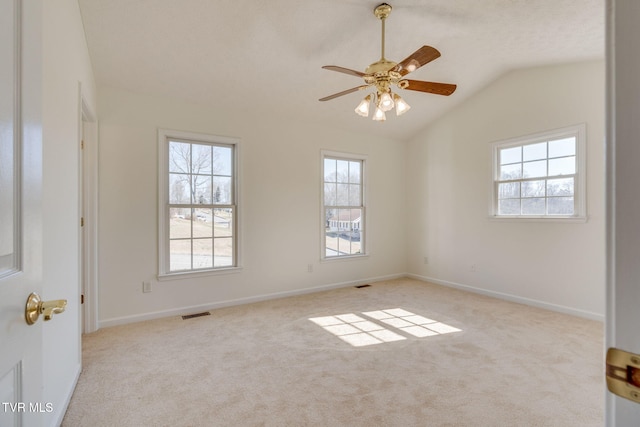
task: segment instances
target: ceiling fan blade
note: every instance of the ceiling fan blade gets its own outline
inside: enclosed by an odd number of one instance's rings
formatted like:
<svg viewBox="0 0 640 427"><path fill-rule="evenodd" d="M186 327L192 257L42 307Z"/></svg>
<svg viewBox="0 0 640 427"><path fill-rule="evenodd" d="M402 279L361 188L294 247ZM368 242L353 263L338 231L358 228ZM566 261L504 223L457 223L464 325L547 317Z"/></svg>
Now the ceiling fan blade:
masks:
<svg viewBox="0 0 640 427"><path fill-rule="evenodd" d="M400 73L403 76L440 57L440 52L436 49L430 46L424 45L408 57L396 65L393 70Z"/></svg>
<svg viewBox="0 0 640 427"><path fill-rule="evenodd" d="M452 84L431 82L415 80L411 80L407 80L409 84L405 89L447 96L451 95L456 89L458 85Z"/></svg>
<svg viewBox="0 0 640 427"><path fill-rule="evenodd" d="M327 96L323 98L319 99L319 101L327 101L344 95L364 89L370 86L371 85L360 85L362 86L355 87L347 90Z"/></svg>
<svg viewBox="0 0 640 427"><path fill-rule="evenodd" d="M330 65L329 65L321 67L324 69L335 71L351 75L358 77L362 77L366 74L355 70L348 69L343 67Z"/></svg>

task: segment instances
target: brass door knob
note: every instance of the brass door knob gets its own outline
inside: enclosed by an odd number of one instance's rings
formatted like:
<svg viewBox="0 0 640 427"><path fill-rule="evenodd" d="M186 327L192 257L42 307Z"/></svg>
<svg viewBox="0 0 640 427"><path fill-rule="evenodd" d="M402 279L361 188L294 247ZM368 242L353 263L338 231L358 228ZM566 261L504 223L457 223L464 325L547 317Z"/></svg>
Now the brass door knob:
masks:
<svg viewBox="0 0 640 427"><path fill-rule="evenodd" d="M60 300L42 301L40 297L37 293L31 293L28 298L25 309L25 317L27 324L32 325L37 322L40 314L44 314L44 320L47 321L51 320L53 314L59 314L65 311L67 300Z"/></svg>

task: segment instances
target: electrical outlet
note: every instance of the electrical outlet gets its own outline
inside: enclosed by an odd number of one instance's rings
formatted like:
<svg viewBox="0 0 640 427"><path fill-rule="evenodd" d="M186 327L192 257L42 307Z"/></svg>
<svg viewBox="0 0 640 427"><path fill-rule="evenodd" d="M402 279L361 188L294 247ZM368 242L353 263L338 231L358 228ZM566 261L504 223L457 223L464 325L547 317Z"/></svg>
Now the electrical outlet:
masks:
<svg viewBox="0 0 640 427"><path fill-rule="evenodd" d="M308 268L307 269L308 273L312 273L313 271L313 264L308 264Z"/></svg>
<svg viewBox="0 0 640 427"><path fill-rule="evenodd" d="M143 293L148 293L152 291L151 281L144 281L143 284Z"/></svg>
<svg viewBox="0 0 640 427"><path fill-rule="evenodd" d="M428 256L427 258L426 255L423 259L423 264L429 264Z"/></svg>
<svg viewBox="0 0 640 427"><path fill-rule="evenodd" d="M469 270L469 271L474 272L478 271L477 270L477 265L475 264L471 264Z"/></svg>

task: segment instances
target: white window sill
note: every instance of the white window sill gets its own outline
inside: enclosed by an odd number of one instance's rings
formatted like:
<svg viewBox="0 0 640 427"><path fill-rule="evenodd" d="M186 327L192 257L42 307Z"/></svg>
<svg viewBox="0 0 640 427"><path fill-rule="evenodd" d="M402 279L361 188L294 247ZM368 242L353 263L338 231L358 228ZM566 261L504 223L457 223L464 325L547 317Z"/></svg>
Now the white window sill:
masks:
<svg viewBox="0 0 640 427"><path fill-rule="evenodd" d="M343 261L349 261L366 258L369 258L369 254L361 254L359 255L348 255L336 257L327 257L321 258L320 262L322 263L326 262Z"/></svg>
<svg viewBox="0 0 640 427"><path fill-rule="evenodd" d="M242 272L242 267L229 267L227 268L222 268L207 270L190 271L182 272L169 273L157 274L158 281L165 281L178 280L192 278L214 276L218 275L235 274Z"/></svg>
<svg viewBox="0 0 640 427"><path fill-rule="evenodd" d="M573 216L569 217L563 216L489 216L489 221L502 222L546 222L569 223L586 223L588 219L586 216Z"/></svg>

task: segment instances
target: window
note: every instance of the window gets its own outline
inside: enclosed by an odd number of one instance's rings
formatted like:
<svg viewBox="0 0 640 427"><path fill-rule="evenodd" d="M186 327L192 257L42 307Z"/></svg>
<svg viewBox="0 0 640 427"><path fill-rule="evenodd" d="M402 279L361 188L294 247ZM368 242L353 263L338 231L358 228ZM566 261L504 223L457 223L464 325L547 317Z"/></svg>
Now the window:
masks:
<svg viewBox="0 0 640 427"><path fill-rule="evenodd" d="M365 207L364 186L365 159L361 156L357 156L334 153L323 152L322 174L323 178L322 195L323 200L322 217L322 249L323 259L331 259L361 255L365 255Z"/></svg>
<svg viewBox="0 0 640 427"><path fill-rule="evenodd" d="M494 143L492 147L494 165L493 170L493 197L492 210L493 216L503 218L585 218L585 125L580 125L535 135Z"/></svg>
<svg viewBox="0 0 640 427"><path fill-rule="evenodd" d="M237 251L237 159L238 140L213 136L161 130L159 134L160 156L160 263L160 276L192 272L198 272L232 268L238 266Z"/></svg>

